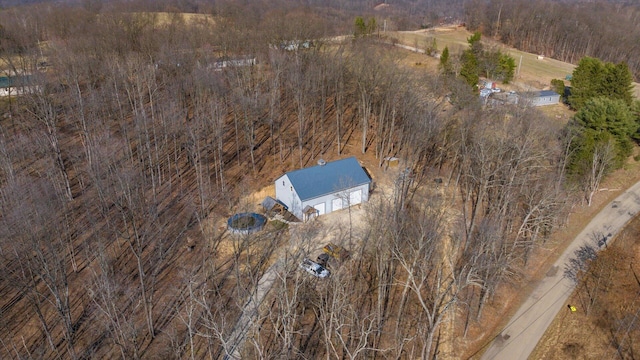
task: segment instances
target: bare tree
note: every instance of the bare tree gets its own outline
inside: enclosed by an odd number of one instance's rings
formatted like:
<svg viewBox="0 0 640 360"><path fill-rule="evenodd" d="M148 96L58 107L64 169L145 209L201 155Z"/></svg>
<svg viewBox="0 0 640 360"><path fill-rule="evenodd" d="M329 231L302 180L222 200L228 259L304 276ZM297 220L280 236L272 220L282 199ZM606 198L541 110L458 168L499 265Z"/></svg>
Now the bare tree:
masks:
<svg viewBox="0 0 640 360"><path fill-rule="evenodd" d="M457 301L457 292L462 289L457 282L454 269L450 267L444 254L450 252L446 248L442 232L440 214L422 214L414 225L415 234L408 234L404 237L402 242L394 244L393 252L404 274L401 285L410 291L401 299L402 303L407 302L409 293L417 301L409 306L415 306L420 309L418 326L416 335L421 335L418 342L420 358L431 358L434 346L437 348L436 335L440 325L444 320L449 312L455 310L455 305Z"/></svg>
<svg viewBox="0 0 640 360"><path fill-rule="evenodd" d="M29 106L26 113L31 119L25 121L25 125L31 127L30 129L39 134L43 145L49 150L49 153L56 165L63 190L69 200L73 199L73 194L71 188L71 184L61 145L60 138L58 121L59 121L58 107L53 102L52 95L41 92L35 92L27 96Z"/></svg>
<svg viewBox="0 0 640 360"><path fill-rule="evenodd" d="M110 335L111 342L117 347L119 355L123 359L133 358L140 359L142 354L142 338L140 328L136 323L137 317L135 316L140 303L138 294L132 291L121 270L114 267L114 260L103 242L97 241L92 248L97 252L97 266L92 269L91 281L86 287L93 306L98 312L96 318L101 320L102 325Z"/></svg>
<svg viewBox="0 0 640 360"><path fill-rule="evenodd" d="M45 180L39 181L19 182L19 186L11 188L11 193L3 192L3 219L6 229L1 247L4 260L6 273L19 291L23 292L42 325L43 331L55 355L60 356L54 329L60 324L67 357L76 358L75 343L76 337L75 320L72 315L71 302L71 294L72 290L68 276L69 255L66 240L65 214L65 200L57 196L52 184ZM52 321L47 317L48 309L54 310L58 321Z"/></svg>
<svg viewBox="0 0 640 360"><path fill-rule="evenodd" d="M593 195L597 192L601 181L611 168L612 167L615 153L613 140L610 140L603 144L597 144L593 151L592 157L589 160L589 170L586 175L584 186L587 203L590 206L592 202Z"/></svg>

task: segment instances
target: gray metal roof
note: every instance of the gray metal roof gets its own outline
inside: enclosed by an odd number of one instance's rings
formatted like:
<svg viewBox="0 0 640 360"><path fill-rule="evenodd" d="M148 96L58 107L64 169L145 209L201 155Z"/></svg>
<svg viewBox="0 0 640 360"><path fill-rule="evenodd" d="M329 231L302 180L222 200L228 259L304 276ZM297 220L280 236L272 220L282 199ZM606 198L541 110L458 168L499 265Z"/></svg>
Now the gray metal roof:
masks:
<svg viewBox="0 0 640 360"><path fill-rule="evenodd" d="M301 201L307 200L319 197L327 194L334 193L371 182L370 178L360 165L355 157L350 157L344 159L328 162L324 165L317 165L312 167L296 170L286 173L297 193Z"/></svg>
<svg viewBox="0 0 640 360"><path fill-rule="evenodd" d="M20 86L24 86L33 85L34 79L33 75L19 75L10 77L4 76L0 77L0 88L6 88Z"/></svg>
<svg viewBox="0 0 640 360"><path fill-rule="evenodd" d="M543 90L538 93L539 97L560 96L558 95L561 95L556 92L551 90Z"/></svg>

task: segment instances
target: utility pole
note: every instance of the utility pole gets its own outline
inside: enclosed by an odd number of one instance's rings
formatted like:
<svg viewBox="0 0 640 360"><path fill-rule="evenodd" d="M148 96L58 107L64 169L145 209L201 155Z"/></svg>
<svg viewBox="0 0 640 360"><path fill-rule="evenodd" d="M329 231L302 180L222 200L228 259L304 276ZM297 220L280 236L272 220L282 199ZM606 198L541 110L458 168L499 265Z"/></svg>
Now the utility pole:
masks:
<svg viewBox="0 0 640 360"><path fill-rule="evenodd" d="M517 76L519 79L520 72L523 56L521 54L519 63L517 73L516 77Z"/></svg>

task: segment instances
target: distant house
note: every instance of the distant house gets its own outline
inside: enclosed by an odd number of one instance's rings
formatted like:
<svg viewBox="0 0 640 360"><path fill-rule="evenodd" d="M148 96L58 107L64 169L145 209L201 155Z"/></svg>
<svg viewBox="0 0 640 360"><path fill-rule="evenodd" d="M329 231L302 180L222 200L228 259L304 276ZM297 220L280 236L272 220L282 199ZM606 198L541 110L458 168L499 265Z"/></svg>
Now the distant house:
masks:
<svg viewBox="0 0 640 360"><path fill-rule="evenodd" d="M325 214L368 201L370 187L372 181L355 157L351 157L331 162L320 160L316 166L287 172L275 181L276 199L286 205L289 211L300 219L305 220L311 217Z"/></svg>
<svg viewBox="0 0 640 360"><path fill-rule="evenodd" d="M287 41L283 41L278 45L271 45L270 47L274 49L278 49L288 51L293 51L304 50L312 48L315 44L310 40L289 40Z"/></svg>
<svg viewBox="0 0 640 360"><path fill-rule="evenodd" d="M40 90L41 86L34 85L34 79L32 75L17 75L15 76L4 76L0 77L0 97L13 96L33 93Z"/></svg>
<svg viewBox="0 0 640 360"><path fill-rule="evenodd" d="M214 63L214 67L216 70L220 70L224 68L231 67L241 67L252 66L256 65L256 58L254 57L225 58L220 59Z"/></svg>
<svg viewBox="0 0 640 360"><path fill-rule="evenodd" d="M560 95L554 91L550 90L545 90L541 91L533 92L527 94L527 98L528 98L532 106L539 106L554 105L560 103Z"/></svg>

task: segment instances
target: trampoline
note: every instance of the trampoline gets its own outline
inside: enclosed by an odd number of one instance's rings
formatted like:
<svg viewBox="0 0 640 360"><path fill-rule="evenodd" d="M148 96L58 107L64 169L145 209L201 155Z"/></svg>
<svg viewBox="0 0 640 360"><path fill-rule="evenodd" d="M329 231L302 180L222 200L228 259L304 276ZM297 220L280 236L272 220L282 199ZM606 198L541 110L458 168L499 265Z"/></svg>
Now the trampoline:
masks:
<svg viewBox="0 0 640 360"><path fill-rule="evenodd" d="M238 234L245 235L257 232L263 229L265 225L267 220L265 216L255 213L239 213L230 217L227 222L227 226L229 231L234 234Z"/></svg>

